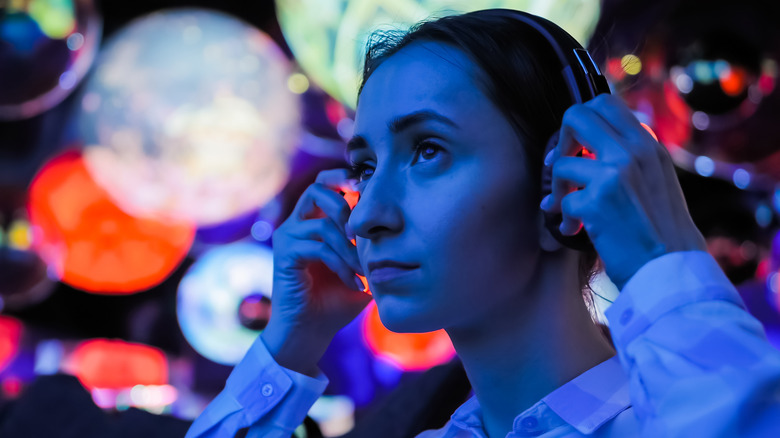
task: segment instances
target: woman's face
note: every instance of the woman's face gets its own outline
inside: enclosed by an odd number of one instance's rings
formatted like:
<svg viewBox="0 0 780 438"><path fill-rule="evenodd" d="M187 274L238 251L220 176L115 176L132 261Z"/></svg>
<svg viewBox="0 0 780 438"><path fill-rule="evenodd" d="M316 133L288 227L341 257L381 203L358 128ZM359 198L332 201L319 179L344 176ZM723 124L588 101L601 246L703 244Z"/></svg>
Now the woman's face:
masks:
<svg viewBox="0 0 780 438"><path fill-rule="evenodd" d="M408 45L382 63L365 84L356 111L355 135L349 144L349 159L362 174L358 186L361 197L348 222L357 235L357 250L384 325L398 332L430 331L441 328L467 328L521 302L523 288L532 274L540 251L538 240L538 196L528 174L524 149L510 123L477 86L477 67L462 51L445 44L429 42Z"/></svg>

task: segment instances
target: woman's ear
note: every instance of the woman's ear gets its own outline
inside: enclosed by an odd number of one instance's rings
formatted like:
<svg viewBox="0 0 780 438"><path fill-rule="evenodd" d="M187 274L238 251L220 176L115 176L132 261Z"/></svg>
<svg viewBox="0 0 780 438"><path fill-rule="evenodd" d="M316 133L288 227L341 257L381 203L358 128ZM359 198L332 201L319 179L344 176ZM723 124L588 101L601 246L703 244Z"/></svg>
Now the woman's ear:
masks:
<svg viewBox="0 0 780 438"><path fill-rule="evenodd" d="M563 246L550 232L545 225L545 219L544 212L540 209L537 216L537 224L540 248L547 252L555 252L561 249Z"/></svg>

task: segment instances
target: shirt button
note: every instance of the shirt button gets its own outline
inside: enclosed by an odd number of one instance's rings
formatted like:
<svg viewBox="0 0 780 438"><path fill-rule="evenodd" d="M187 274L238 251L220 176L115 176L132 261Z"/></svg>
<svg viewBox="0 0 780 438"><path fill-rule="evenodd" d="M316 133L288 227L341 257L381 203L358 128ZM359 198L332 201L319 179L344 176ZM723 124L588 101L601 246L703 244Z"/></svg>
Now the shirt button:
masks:
<svg viewBox="0 0 780 438"><path fill-rule="evenodd" d="M274 390L272 385L268 383L267 383L262 386L261 391L262 395L266 397L270 397L273 394Z"/></svg>
<svg viewBox="0 0 780 438"><path fill-rule="evenodd" d="M529 416L522 419L521 423L522 427L526 429L533 429L537 427L538 425L538 419L533 416Z"/></svg>
<svg viewBox="0 0 780 438"><path fill-rule="evenodd" d="M633 309L629 308L628 308L621 314L620 319L619 321L621 325L625 325L628 324L633 317L633 313L634 315Z"/></svg>

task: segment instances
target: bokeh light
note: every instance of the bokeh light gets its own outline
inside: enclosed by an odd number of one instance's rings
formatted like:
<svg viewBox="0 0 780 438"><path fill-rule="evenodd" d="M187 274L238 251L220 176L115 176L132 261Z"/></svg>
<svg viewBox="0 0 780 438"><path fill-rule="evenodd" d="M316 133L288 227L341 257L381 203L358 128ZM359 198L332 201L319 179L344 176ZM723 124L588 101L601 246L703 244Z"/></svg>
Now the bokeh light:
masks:
<svg viewBox="0 0 780 438"><path fill-rule="evenodd" d="M164 385L168 383L168 363L164 353L160 350L150 346L118 340L95 339L86 341L77 346L70 357L67 367L67 371L75 375L87 389L97 388L112 389L131 388L137 385Z"/></svg>
<svg viewBox="0 0 780 438"><path fill-rule="evenodd" d="M273 271L273 253L269 248L256 244L240 242L214 248L205 253L191 266L179 285L177 303L177 317L184 336L197 352L212 361L227 365L234 365L242 358L261 331L250 329L250 326L265 327L259 319L269 318Z"/></svg>
<svg viewBox="0 0 780 438"><path fill-rule="evenodd" d="M288 180L290 156L298 139L300 120L298 96L289 90L290 65L284 54L266 34L238 19L221 13L196 9L177 9L158 12L136 20L121 30L107 42L81 97L81 129L87 145L84 153L91 172L125 210L142 214L154 213L193 220L199 225L214 225L256 209L274 197Z"/></svg>
<svg viewBox="0 0 780 438"><path fill-rule="evenodd" d="M365 341L374 354L390 361L405 371L421 371L446 362L454 357L455 351L447 334L444 330L426 333L396 333L386 329L381 322L375 302L372 301L364 314L363 331Z"/></svg>
<svg viewBox="0 0 780 438"><path fill-rule="evenodd" d="M6 316L0 315L0 371L4 370L13 360L19 349L22 330L22 322L16 319Z"/></svg>
<svg viewBox="0 0 780 438"><path fill-rule="evenodd" d="M91 177L79 152L68 151L47 163L36 176L30 188L29 203L30 220L34 226L33 246L47 264L51 275L72 286L88 291L100 293L130 293L144 290L161 282L177 267L186 255L193 241L195 230L192 223L149 217L135 217L121 210L108 195Z"/></svg>
<svg viewBox="0 0 780 438"><path fill-rule="evenodd" d="M504 8L521 10L547 18L564 28L584 45L592 33L599 16L600 4L599 0L474 0L468 2L449 0L276 0L277 15L285 38L303 69L322 89L343 103L354 108L365 47L370 32L378 28L387 29L408 28L411 24L430 17L490 8Z"/></svg>
<svg viewBox="0 0 780 438"><path fill-rule="evenodd" d="M28 118L46 111L62 101L82 79L93 62L101 35L102 24L92 0L12 0L1 4L0 9L0 85L0 120L15 120Z"/></svg>

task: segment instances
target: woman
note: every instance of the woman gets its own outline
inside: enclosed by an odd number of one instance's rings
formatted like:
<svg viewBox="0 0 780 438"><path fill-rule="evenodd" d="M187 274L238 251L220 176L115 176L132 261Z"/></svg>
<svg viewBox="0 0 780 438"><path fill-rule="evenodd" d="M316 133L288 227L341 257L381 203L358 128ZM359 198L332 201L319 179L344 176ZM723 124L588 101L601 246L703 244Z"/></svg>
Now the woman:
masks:
<svg viewBox="0 0 780 438"><path fill-rule="evenodd" d="M346 170L326 171L304 192L290 218L274 233L274 295L271 322L227 381L226 387L195 423L187 436L232 436L238 428L251 426L248 436L289 436L327 384L316 365L334 335L370 302L355 274L366 275L383 323L393 331L408 332L447 330L475 392L442 429L421 434L425 437L581 436L732 436L766 432L777 399L780 359L765 340L760 325L743 310L737 294L705 251L704 240L690 219L669 156L618 99L604 94L586 103L573 105L549 42L506 10L478 11L422 24L400 38L384 38L369 49L348 153L360 198L352 212L338 192L351 177ZM545 224L543 211L562 213L561 234L575 235L583 224L610 277L623 291L607 314L618 355L593 322L582 294L595 260L591 253L564 248ZM309 270L322 264L338 276L343 285L324 289L313 283ZM542 168L551 164L553 193L541 200ZM560 137L551 153L544 156L546 141L560 128ZM575 156L580 144L595 153L596 160Z"/></svg>

